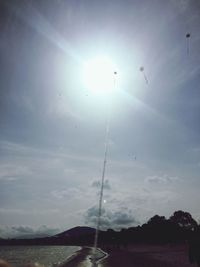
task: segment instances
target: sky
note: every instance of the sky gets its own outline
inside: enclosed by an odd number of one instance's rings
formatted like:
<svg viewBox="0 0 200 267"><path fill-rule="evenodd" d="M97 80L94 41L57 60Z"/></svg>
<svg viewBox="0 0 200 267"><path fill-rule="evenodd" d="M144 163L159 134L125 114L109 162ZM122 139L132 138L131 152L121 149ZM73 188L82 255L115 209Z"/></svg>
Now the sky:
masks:
<svg viewBox="0 0 200 267"><path fill-rule="evenodd" d="M200 217L200 176L200 85L200 2L196 0L146 0L142 1L130 0L91 1L87 0L22 1L0 0L0 172L0 236L7 237L43 232L51 234L80 225L95 226L104 154L106 121L109 113L110 124L101 227L119 229L134 226L143 223L156 214L168 217L176 210L188 211L198 221ZM117 71L116 90L109 94L102 95L86 88L83 75L85 63L93 58L105 56L114 62ZM140 70L140 66L144 66L144 74ZM187 32L192 36L186 40ZM143 74L148 78L147 84Z"/></svg>

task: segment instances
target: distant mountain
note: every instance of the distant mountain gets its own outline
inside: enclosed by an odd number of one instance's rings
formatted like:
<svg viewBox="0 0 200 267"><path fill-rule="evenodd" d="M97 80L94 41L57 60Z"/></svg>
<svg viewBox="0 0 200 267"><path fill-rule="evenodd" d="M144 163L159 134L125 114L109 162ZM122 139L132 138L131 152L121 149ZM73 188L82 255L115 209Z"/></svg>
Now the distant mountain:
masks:
<svg viewBox="0 0 200 267"><path fill-rule="evenodd" d="M96 230L93 228L88 227L84 226L79 226L68 230L52 236L43 235L37 236L24 235L22 236L10 239L0 239L0 245L64 245L69 244L67 245L73 244L71 245L84 244L90 244L93 242Z"/></svg>
<svg viewBox="0 0 200 267"><path fill-rule="evenodd" d="M91 235L95 234L96 229L84 226L78 226L73 228L72 228L63 232L54 235L47 233L43 232L45 233L39 232L41 233L27 233L13 236L12 239L31 239L42 238L46 238L69 239L69 238L71 239L76 238L87 235Z"/></svg>
<svg viewBox="0 0 200 267"><path fill-rule="evenodd" d="M51 234L43 233L36 233L30 234L32 233L28 233L26 234L22 234L16 235L11 238L16 239L27 239L42 238L49 237L53 236Z"/></svg>
<svg viewBox="0 0 200 267"><path fill-rule="evenodd" d="M55 235L52 237L61 238L69 238L78 237L86 235L91 235L95 234L96 229L90 227L84 226L79 226L72 228L68 230Z"/></svg>

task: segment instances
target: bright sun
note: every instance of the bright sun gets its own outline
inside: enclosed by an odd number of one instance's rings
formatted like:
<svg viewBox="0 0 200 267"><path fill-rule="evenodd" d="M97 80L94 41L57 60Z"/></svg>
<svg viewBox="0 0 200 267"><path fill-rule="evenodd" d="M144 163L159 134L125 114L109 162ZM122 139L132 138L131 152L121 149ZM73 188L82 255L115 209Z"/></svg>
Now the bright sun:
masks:
<svg viewBox="0 0 200 267"><path fill-rule="evenodd" d="M108 93L114 90L115 86L117 74L117 69L113 62L108 58L106 57L97 57L88 61L84 64L83 77L84 83L87 89L97 92L102 93Z"/></svg>

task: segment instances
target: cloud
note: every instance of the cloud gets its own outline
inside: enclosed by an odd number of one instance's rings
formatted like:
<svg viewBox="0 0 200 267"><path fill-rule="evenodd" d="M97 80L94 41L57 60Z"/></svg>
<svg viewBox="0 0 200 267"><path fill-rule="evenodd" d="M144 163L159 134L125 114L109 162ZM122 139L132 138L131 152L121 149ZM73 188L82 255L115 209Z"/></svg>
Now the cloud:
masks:
<svg viewBox="0 0 200 267"><path fill-rule="evenodd" d="M144 222L148 219L155 213L161 213L164 209L167 215L173 204L179 196L178 192L175 191L173 186L176 180L179 180L178 177L167 175L161 176L151 176L147 177L145 183L141 185L136 182L134 187L131 180L129 184L123 182L124 180L119 180L115 179L115 183L112 184L112 189L104 192L101 221L101 227L104 229L111 228L120 229L126 227L137 225ZM85 223L94 227L95 227L97 218L98 208L90 204L88 205L90 208L82 213ZM100 184L96 181L93 181L92 184L95 189ZM155 185L159 185L159 190ZM98 199L97 200L92 203L97 203Z"/></svg>
<svg viewBox="0 0 200 267"><path fill-rule="evenodd" d="M126 209L113 211L106 209L103 208L102 211L101 216L100 225L102 229L106 229L110 228L115 229L120 229L126 227L128 227L139 224L139 222L132 214L131 210ZM85 218L85 223L94 227L96 227L97 220L98 214L98 207L94 206L93 206L86 211Z"/></svg>
<svg viewBox="0 0 200 267"><path fill-rule="evenodd" d="M171 1L179 11L181 13L185 12L188 8L191 1L189 0L173 0Z"/></svg>
<svg viewBox="0 0 200 267"><path fill-rule="evenodd" d="M33 234L34 232L35 231L31 228L27 226L14 226L11 228L12 230L13 231L20 234Z"/></svg>
<svg viewBox="0 0 200 267"><path fill-rule="evenodd" d="M21 225L22 226L10 226L12 227L4 226L0 226L0 237L5 238L33 238L40 237L51 236L56 234L60 232L60 229L56 228L52 228L45 225L43 225L37 228L33 228L29 226L25 226Z"/></svg>
<svg viewBox="0 0 200 267"><path fill-rule="evenodd" d="M27 214L27 212L25 210L21 209L16 209L8 208L10 209L6 208L0 208L0 214L2 217L6 215L7 214L18 214L20 215ZM30 210L29 209L28 214L30 211ZM31 211L32 212L33 212L33 210Z"/></svg>
<svg viewBox="0 0 200 267"><path fill-rule="evenodd" d="M70 152L67 150L61 150L62 147L58 147L60 148L52 150L51 148L40 147L32 145L25 145L21 143L5 141L0 141L0 148L4 153L4 155L8 155L11 158L17 159L21 159L23 157L27 157L26 158L31 160L32 161L37 159L45 161L54 160L56 159L58 163L61 160L66 160L66 159L77 162L85 162L83 163L90 161L90 162L99 163L100 159L97 157L93 157L85 155ZM72 168L70 168L70 173L76 171ZM53 165L48 163L47 161L48 166L49 166ZM4 158L2 153L0 157ZM23 159L24 162L24 158Z"/></svg>
<svg viewBox="0 0 200 267"><path fill-rule="evenodd" d="M51 193L52 196L58 199L66 199L66 198L70 199L70 200L78 197L82 195L82 193L79 188L71 187L71 188L60 190L53 190Z"/></svg>
<svg viewBox="0 0 200 267"><path fill-rule="evenodd" d="M173 176L175 177L166 175L160 176L156 176L156 175L154 176L149 176L145 178L145 182L149 184L164 184L166 185L178 180L179 180L181 179L175 176Z"/></svg>
<svg viewBox="0 0 200 267"><path fill-rule="evenodd" d="M91 186L95 188L100 188L101 186L101 181L99 180L95 180L97 181L93 181ZM109 180L106 179L104 182L104 189L110 190L111 188L111 184L110 186Z"/></svg>
<svg viewBox="0 0 200 267"><path fill-rule="evenodd" d="M7 180L12 181L20 179L22 177L26 176L26 177L32 174L31 170L28 166L24 166L14 163L13 163L9 162L11 163L1 164L0 165L0 180Z"/></svg>
<svg viewBox="0 0 200 267"><path fill-rule="evenodd" d="M54 217L59 211L59 210L54 208L50 208L40 209L35 208L29 209L31 208L26 209L22 209L18 208L14 209L15 208L1 208L0 206L0 216L3 217L7 215L12 215L16 216L17 215L24 216L28 216L30 217L31 215L36 216L46 215L53 214Z"/></svg>
<svg viewBox="0 0 200 267"><path fill-rule="evenodd" d="M196 147L195 147L191 149L193 153L194 152L196 153L200 152L200 147L198 146Z"/></svg>

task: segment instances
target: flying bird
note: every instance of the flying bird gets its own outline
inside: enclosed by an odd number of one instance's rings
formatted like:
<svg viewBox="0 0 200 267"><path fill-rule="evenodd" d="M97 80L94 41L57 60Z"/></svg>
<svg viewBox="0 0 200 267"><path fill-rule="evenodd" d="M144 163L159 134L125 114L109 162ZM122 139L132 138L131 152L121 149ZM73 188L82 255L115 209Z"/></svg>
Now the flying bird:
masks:
<svg viewBox="0 0 200 267"><path fill-rule="evenodd" d="M148 80L144 70L144 67L142 65L139 70L141 71L139 72L142 72L145 80L148 85Z"/></svg>
<svg viewBox="0 0 200 267"><path fill-rule="evenodd" d="M189 56L189 40L191 36L191 34L189 33L186 34L187 44L187 53Z"/></svg>

